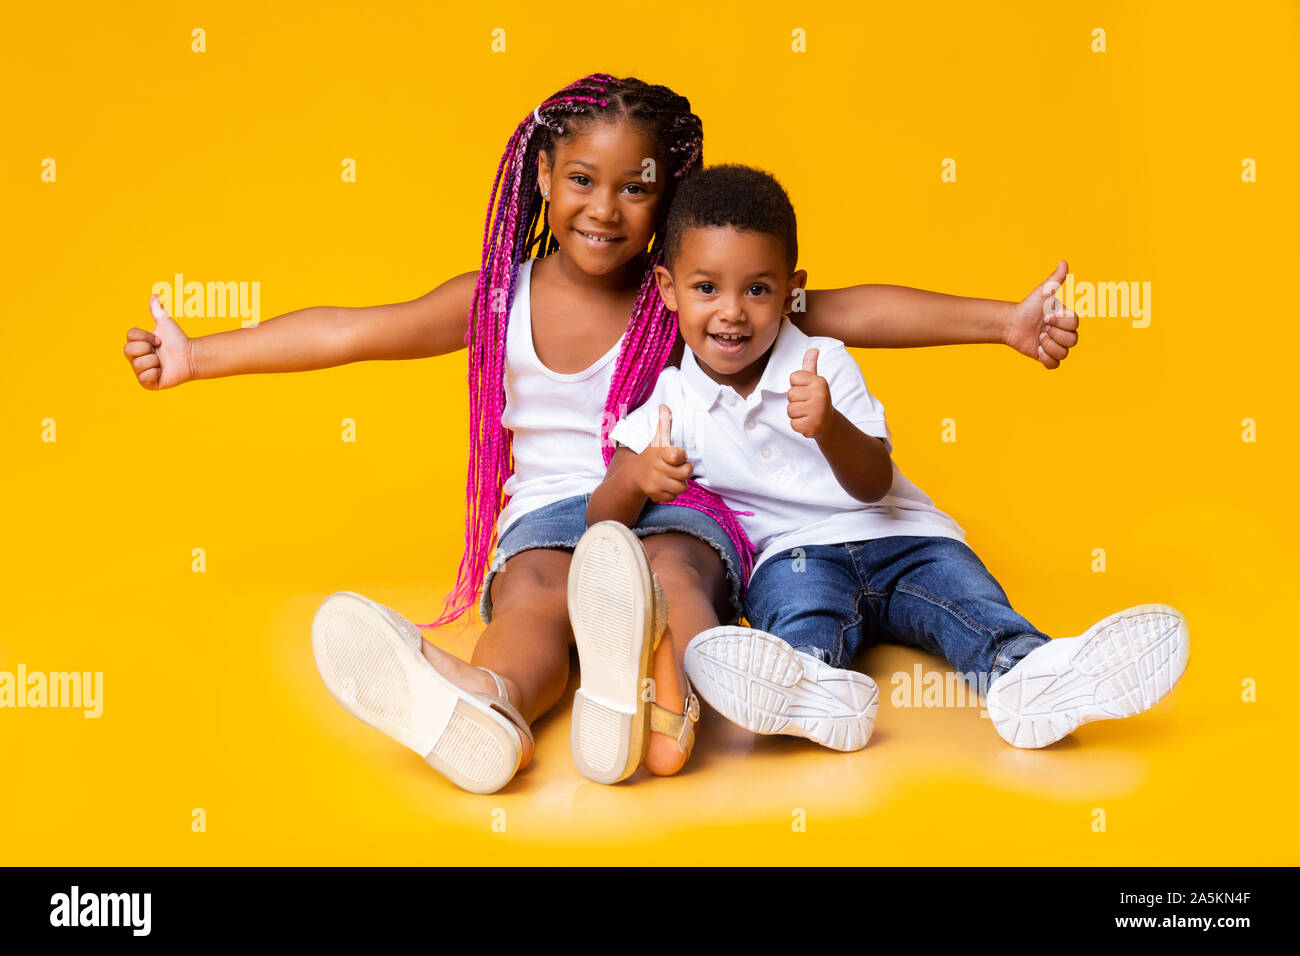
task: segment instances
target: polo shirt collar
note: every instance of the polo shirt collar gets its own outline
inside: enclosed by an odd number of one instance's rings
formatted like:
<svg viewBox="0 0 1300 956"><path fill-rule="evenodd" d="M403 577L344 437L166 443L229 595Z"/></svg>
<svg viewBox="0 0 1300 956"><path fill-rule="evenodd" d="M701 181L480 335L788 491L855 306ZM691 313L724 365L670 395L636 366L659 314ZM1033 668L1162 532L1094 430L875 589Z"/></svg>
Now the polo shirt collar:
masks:
<svg viewBox="0 0 1300 956"><path fill-rule="evenodd" d="M786 316L782 316L777 337L758 385L747 401L751 405L756 403L761 392L784 395L789 391L789 371L800 368L808 339ZM680 367L683 378L705 403L709 409L717 402L724 390L731 388L715 381L701 368L693 352L688 346L684 351Z"/></svg>

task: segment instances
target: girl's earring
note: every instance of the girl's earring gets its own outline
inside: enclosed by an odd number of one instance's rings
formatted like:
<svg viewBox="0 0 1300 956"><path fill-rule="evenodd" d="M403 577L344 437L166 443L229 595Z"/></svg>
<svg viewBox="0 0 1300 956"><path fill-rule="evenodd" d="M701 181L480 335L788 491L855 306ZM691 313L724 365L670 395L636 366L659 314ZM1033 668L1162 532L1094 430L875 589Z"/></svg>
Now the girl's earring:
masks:
<svg viewBox="0 0 1300 956"><path fill-rule="evenodd" d="M549 198L549 190L543 190L542 195L544 200Z"/></svg>

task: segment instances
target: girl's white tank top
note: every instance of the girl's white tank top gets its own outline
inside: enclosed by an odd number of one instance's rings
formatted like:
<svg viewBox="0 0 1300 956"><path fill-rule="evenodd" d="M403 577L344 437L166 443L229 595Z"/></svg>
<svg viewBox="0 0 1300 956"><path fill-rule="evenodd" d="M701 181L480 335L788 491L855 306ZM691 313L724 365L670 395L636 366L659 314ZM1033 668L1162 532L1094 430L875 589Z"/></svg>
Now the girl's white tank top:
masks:
<svg viewBox="0 0 1300 956"><path fill-rule="evenodd" d="M590 494L606 475L599 435L605 404L622 338L590 368L571 374L559 374L541 364L533 340L530 282L533 258L519 265L515 294L508 320L504 375L505 407L501 424L513 433L514 471L503 487L509 498L497 521L498 537L522 515L570 496Z"/></svg>

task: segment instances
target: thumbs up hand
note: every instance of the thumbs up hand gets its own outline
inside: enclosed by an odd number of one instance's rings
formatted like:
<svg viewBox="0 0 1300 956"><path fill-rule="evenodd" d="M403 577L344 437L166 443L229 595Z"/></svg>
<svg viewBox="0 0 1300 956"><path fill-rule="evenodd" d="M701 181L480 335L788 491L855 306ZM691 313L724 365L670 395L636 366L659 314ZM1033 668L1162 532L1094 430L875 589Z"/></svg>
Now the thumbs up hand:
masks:
<svg viewBox="0 0 1300 956"><path fill-rule="evenodd" d="M830 431L835 415L827 380L817 374L818 349L810 348L805 354L802 368L790 374L787 412L791 420L792 428L799 434L816 439L824 436Z"/></svg>
<svg viewBox="0 0 1300 956"><path fill-rule="evenodd" d="M150 298L150 309L155 325L153 333L137 327L129 329L123 351L140 385L148 390L160 390L188 382L194 378L191 356L190 340L175 321L165 312L156 295Z"/></svg>
<svg viewBox="0 0 1300 956"><path fill-rule="evenodd" d="M1076 314L1055 298L1055 293L1060 290L1069 272L1068 262L1061 260L1052 274L1012 308L1002 340L1022 354L1035 359L1047 369L1056 369L1067 357L1070 349L1079 343L1079 320Z"/></svg>
<svg viewBox="0 0 1300 956"><path fill-rule="evenodd" d="M671 445L671 410L664 404L659 407L659 421L655 437L647 447L637 458L635 473L636 484L642 493L656 503L668 503L684 492L693 470L683 449Z"/></svg>

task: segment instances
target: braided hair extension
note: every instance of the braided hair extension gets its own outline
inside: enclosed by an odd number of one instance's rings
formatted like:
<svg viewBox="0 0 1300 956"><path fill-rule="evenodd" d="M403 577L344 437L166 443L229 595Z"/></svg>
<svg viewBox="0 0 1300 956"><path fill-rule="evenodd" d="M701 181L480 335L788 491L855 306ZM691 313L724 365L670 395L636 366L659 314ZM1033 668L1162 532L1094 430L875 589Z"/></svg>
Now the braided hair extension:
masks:
<svg viewBox="0 0 1300 956"><path fill-rule="evenodd" d="M659 296L653 269L663 261L661 230L678 181L702 165L702 125L686 98L665 87L599 73L578 80L548 98L522 121L511 136L493 182L485 224L481 263L467 329L470 432L465 549L453 591L445 597L442 614L427 627L453 622L473 606L495 543L497 519L504 504L503 486L513 469L510 433L500 424L505 408L504 377L507 327L519 265L532 254L547 255L560 248L547 223L548 205L536 189L539 152L553 153L556 142L597 120L625 120L643 126L669 165L668 187L660 207L649 262L626 329L602 417L600 439L606 467L615 451L608 432L627 411L644 403L669 358L677 337L677 321ZM707 513L721 525L741 555L743 579L752 571L753 547L732 510L719 498L693 482L674 502Z"/></svg>

